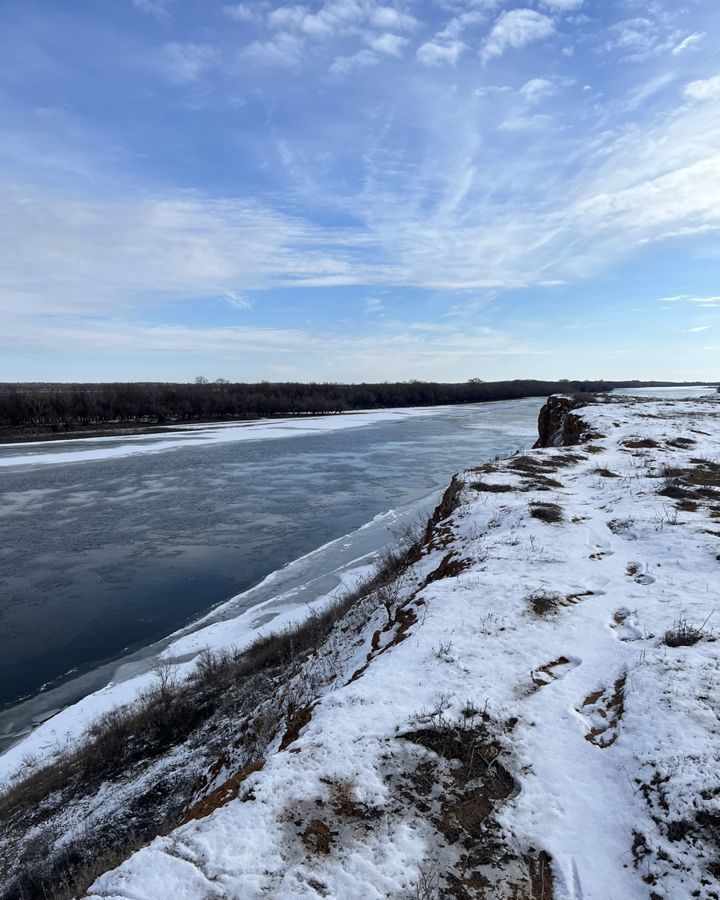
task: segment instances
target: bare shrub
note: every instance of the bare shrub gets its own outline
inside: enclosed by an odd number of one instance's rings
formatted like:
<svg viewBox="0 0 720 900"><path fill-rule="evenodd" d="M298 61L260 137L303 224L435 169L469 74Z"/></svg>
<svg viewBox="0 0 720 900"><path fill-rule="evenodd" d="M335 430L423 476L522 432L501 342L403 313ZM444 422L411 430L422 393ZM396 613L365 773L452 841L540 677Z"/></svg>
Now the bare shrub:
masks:
<svg viewBox="0 0 720 900"><path fill-rule="evenodd" d="M691 646L703 640L706 636L704 629L712 614L711 612L699 628L690 623L685 619L679 619L674 623L672 627L665 632L662 638L662 643L672 648Z"/></svg>

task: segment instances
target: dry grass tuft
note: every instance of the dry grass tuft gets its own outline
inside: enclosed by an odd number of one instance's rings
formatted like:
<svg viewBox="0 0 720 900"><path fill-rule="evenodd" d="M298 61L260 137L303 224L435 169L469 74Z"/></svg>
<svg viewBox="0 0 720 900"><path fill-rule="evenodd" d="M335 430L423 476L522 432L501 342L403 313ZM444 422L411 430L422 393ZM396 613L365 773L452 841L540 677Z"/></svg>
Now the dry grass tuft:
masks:
<svg viewBox="0 0 720 900"><path fill-rule="evenodd" d="M558 504L554 503L538 501L530 504L530 516L548 524L556 524L561 523L564 519L563 509Z"/></svg>
<svg viewBox="0 0 720 900"><path fill-rule="evenodd" d="M490 483L481 481L478 481L471 484L470 487L475 490L480 492L497 493L504 493L511 492L517 489L511 485L507 484Z"/></svg>
<svg viewBox="0 0 720 900"><path fill-rule="evenodd" d="M647 449L656 448L660 446L658 442L651 438L640 438L636 439L628 439L622 442L622 446L631 449Z"/></svg>
<svg viewBox="0 0 720 900"><path fill-rule="evenodd" d="M662 638L662 643L672 648L692 646L703 640L706 636L704 627L710 617L700 626L695 626L684 619L680 619L675 622L672 627L665 632Z"/></svg>

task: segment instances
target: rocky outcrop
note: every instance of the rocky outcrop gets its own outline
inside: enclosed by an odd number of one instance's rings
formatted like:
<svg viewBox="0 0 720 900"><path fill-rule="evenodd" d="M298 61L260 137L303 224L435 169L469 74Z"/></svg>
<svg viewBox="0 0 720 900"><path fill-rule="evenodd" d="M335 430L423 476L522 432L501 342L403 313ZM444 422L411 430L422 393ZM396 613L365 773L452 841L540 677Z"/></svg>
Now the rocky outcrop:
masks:
<svg viewBox="0 0 720 900"><path fill-rule="evenodd" d="M539 436L533 447L538 448L568 446L585 442L591 438L587 424L573 412L593 402L595 396L579 395L552 395L541 408L538 419L538 432Z"/></svg>

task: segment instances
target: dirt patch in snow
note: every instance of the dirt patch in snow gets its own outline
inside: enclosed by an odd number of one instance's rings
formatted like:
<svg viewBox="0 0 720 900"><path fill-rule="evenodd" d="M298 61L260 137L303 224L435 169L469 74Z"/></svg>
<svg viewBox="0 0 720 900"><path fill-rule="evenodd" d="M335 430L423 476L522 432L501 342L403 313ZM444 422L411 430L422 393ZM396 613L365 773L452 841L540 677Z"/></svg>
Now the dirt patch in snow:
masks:
<svg viewBox="0 0 720 900"><path fill-rule="evenodd" d="M261 770L265 764L261 761L256 761L246 766L229 778L217 788L202 798L189 809L181 819L179 824L185 824L190 821L205 818L218 809L225 805L238 796L242 784L250 775Z"/></svg>
<svg viewBox="0 0 720 900"><path fill-rule="evenodd" d="M583 702L578 711L588 722L589 730L584 739L599 748L606 749L616 742L619 732L619 725L624 713L625 703L626 674L622 674L615 682L611 689L602 689L588 695Z"/></svg>
<svg viewBox="0 0 720 900"><path fill-rule="evenodd" d="M401 739L430 752L419 757L414 754L415 764L399 777L393 776L393 786L435 831L438 843L437 857L447 859L449 850L455 850L455 861L448 865L430 864L423 877L425 882L434 882L432 891L418 889L418 897L444 897L456 900L492 900L503 898L522 900L553 900L553 882L549 855L531 849L518 855L495 820L495 812L518 791L518 786L509 771L500 761L503 751L501 744L492 737L491 728L484 718L478 723L475 710L468 724L450 724L438 716L435 727L423 728L403 733Z"/></svg>

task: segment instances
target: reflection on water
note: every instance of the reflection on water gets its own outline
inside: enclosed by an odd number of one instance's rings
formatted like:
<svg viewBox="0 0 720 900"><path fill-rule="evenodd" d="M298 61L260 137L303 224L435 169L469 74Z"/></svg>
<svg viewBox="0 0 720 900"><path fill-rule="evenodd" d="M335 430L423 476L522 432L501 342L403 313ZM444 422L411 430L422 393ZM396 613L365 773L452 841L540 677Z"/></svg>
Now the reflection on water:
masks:
<svg viewBox="0 0 720 900"><path fill-rule="evenodd" d="M422 416L341 431L257 441L190 446L165 452L67 464L8 467L0 473L0 705L9 705L72 670L84 670L131 647L148 644L252 585L277 568L331 540L352 531L385 510L412 502L445 485L454 471L532 443L540 399L447 409ZM49 443L47 453L58 451Z"/></svg>

